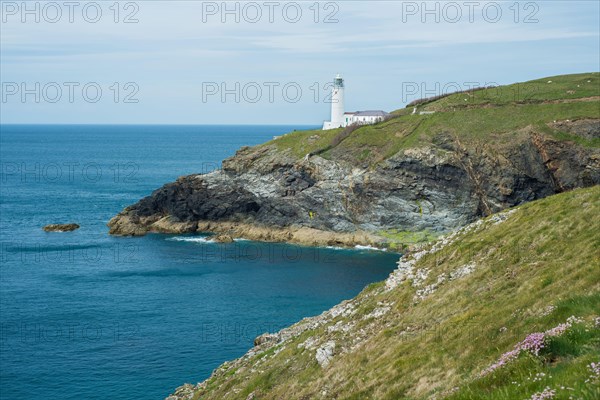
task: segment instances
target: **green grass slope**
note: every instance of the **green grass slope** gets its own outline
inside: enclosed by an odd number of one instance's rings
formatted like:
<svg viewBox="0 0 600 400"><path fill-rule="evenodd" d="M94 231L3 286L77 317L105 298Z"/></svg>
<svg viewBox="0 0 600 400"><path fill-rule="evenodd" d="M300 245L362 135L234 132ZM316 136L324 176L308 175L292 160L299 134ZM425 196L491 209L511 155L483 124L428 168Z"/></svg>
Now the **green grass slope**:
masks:
<svg viewBox="0 0 600 400"><path fill-rule="evenodd" d="M583 73L585 74L564 75L470 92L453 94L431 102L419 105L416 114L411 114L412 109L402 109L393 112L393 118L384 122L359 128L346 137L342 134L344 129L303 131L292 132L265 144L275 146L282 151L288 151L298 159L309 153L318 153L328 159L343 159L359 165L374 166L406 148L430 144L437 133L448 133L460 138L466 143L482 140L491 145L505 143L520 135L523 128L530 127L539 132L549 134L560 140L571 140L585 146L600 147L600 139L585 139L569 135L549 126L553 121L574 120L589 118L600 119L600 73ZM419 115L419 111L435 111L435 114Z"/></svg>
<svg viewBox="0 0 600 400"><path fill-rule="evenodd" d="M390 280L371 285L335 313L296 336L238 362L229 363L220 368L194 398L209 399L441 399L600 399L598 366L600 354L600 186L563 193L526 204L472 224L403 259L402 272L393 286ZM319 365L315 355L327 342L336 344L329 365Z"/></svg>

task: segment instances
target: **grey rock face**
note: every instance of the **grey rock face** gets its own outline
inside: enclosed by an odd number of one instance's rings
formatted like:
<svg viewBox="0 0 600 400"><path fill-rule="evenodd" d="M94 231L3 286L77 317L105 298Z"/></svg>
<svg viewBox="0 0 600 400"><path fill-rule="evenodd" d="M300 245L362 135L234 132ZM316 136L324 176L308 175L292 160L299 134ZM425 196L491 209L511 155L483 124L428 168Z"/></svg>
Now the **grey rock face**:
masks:
<svg viewBox="0 0 600 400"><path fill-rule="evenodd" d="M560 131L573 135L588 139L600 138L600 121L592 119L581 119L583 120L571 121L560 121L550 124L551 127Z"/></svg>
<svg viewBox="0 0 600 400"><path fill-rule="evenodd" d="M334 232L377 232L389 229L444 232L469 223L477 218L526 202L570 189L600 184L600 153L598 149L584 147L572 142L555 140L549 136L527 131L517 140L493 147L478 144L460 143L449 135L439 133L429 145L402 150L371 168L357 167L341 156L330 159L314 156L298 159L278 150L274 146L244 147L235 156L224 161L222 170L203 175L186 176L164 186L119 214L109 222L110 234L137 235L150 231L194 232L201 221L222 221L280 228L296 228L305 227ZM597 122L590 122L571 128L586 133Z"/></svg>
<svg viewBox="0 0 600 400"><path fill-rule="evenodd" d="M321 347L317 349L315 357L320 366L324 368L328 366L330 362L333 357L335 349L335 341L329 341Z"/></svg>
<svg viewBox="0 0 600 400"><path fill-rule="evenodd" d="M264 333L254 339L254 346L258 346L262 345L266 343L275 343L279 340L279 336L275 334L268 333Z"/></svg>

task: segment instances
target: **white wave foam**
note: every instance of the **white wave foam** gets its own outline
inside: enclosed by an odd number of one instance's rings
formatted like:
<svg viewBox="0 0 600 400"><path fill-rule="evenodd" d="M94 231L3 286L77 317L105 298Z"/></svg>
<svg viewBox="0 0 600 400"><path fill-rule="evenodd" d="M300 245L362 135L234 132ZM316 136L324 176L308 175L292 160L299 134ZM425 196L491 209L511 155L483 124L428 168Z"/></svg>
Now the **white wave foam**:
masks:
<svg viewBox="0 0 600 400"><path fill-rule="evenodd" d="M387 251L387 249L382 249L378 248L368 245L355 245L355 249L359 250L363 250L380 251Z"/></svg>
<svg viewBox="0 0 600 400"><path fill-rule="evenodd" d="M179 241L187 242L204 243L214 243L214 241L206 237L171 237L173 238L169 238L166 240Z"/></svg>

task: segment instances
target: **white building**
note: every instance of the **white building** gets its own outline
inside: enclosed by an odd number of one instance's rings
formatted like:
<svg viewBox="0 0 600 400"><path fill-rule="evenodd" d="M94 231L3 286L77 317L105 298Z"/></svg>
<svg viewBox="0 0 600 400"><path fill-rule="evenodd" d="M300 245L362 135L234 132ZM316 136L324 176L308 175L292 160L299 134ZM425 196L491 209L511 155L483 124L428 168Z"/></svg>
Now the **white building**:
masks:
<svg viewBox="0 0 600 400"><path fill-rule="evenodd" d="M353 124L357 124L361 125L368 124L373 124L382 121L390 114L380 110L368 110L370 111L348 112L344 113L345 126Z"/></svg>
<svg viewBox="0 0 600 400"><path fill-rule="evenodd" d="M324 122L323 130L334 129L354 124L364 125L365 124L372 124L384 120L389 114L386 112L378 110L351 112L344 112L344 81L338 73L334 80L333 84L331 100L331 120Z"/></svg>

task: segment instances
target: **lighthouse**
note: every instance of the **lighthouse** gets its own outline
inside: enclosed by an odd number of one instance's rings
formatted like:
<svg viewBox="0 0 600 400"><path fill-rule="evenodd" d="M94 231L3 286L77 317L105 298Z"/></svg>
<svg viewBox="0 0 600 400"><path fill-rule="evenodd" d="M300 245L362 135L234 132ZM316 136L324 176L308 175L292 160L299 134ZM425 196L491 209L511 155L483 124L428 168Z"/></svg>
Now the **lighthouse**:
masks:
<svg viewBox="0 0 600 400"><path fill-rule="evenodd" d="M334 80L332 91L331 104L331 120L332 124L342 126L343 122L344 112L344 81L338 73Z"/></svg>
<svg viewBox="0 0 600 400"><path fill-rule="evenodd" d="M345 126L344 115L344 81L341 76L337 74L333 82L332 92L331 99L331 120L324 123L323 128L324 130L329 129L333 129Z"/></svg>
<svg viewBox="0 0 600 400"><path fill-rule="evenodd" d="M352 125L362 125L375 124L386 120L391 115L384 111L377 110L350 112L344 112L344 81L338 73L333 82L331 101L331 121L325 121L323 125L323 130L335 129Z"/></svg>

